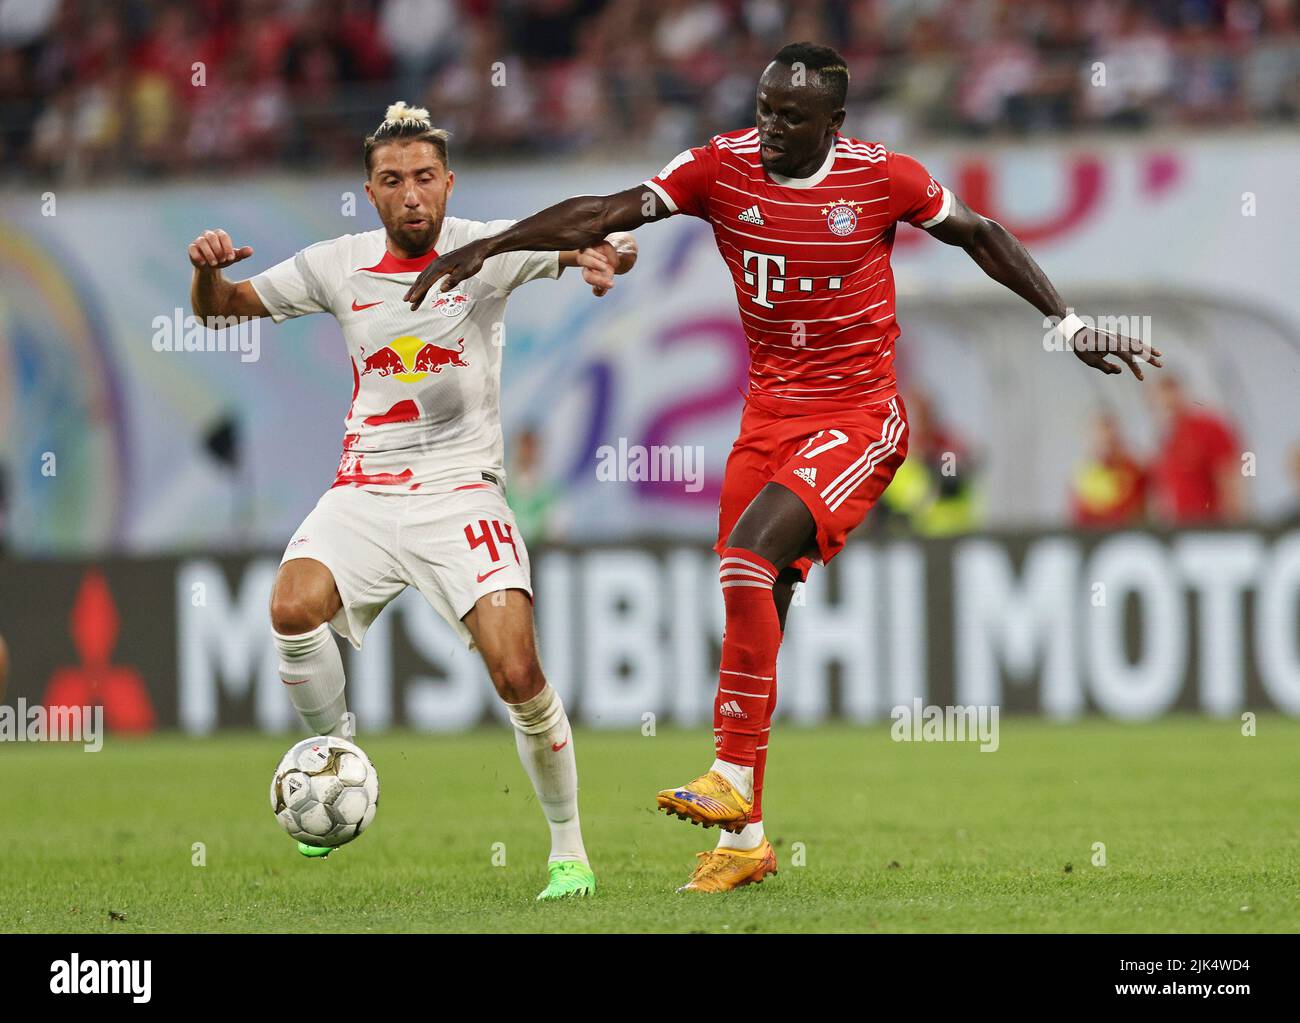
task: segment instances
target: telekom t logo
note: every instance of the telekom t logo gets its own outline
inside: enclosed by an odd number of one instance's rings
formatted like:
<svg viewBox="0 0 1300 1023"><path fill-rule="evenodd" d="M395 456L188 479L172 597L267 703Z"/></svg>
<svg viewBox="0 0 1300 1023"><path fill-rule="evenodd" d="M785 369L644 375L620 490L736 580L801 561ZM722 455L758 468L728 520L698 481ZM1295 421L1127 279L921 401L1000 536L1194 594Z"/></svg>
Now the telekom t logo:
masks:
<svg viewBox="0 0 1300 1023"><path fill-rule="evenodd" d="M785 275L786 256L743 250L742 254L745 271L744 277L746 284L758 287L754 300L760 306L771 309L775 306L768 299L769 287L773 277L769 269L769 264L776 269L777 275ZM784 291L784 276L771 290L776 291ZM755 269L752 273L749 269L751 262L755 262Z"/></svg>

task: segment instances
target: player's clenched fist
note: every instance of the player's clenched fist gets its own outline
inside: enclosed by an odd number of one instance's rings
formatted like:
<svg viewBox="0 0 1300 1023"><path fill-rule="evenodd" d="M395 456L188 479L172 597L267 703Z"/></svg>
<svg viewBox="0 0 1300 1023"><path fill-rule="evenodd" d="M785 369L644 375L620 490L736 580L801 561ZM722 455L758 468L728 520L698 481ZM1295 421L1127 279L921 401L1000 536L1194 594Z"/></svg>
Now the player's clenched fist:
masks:
<svg viewBox="0 0 1300 1023"><path fill-rule="evenodd" d="M609 235L605 240L578 251L576 261L581 268L584 281L591 286L596 297L601 297L614 287L614 275L625 273L635 264L637 253L636 241L631 234L622 232Z"/></svg>
<svg viewBox="0 0 1300 1023"><path fill-rule="evenodd" d="M227 267L253 255L253 249L248 246L235 248L227 232L222 229L208 229L188 245L189 258L194 267L200 269L214 269Z"/></svg>

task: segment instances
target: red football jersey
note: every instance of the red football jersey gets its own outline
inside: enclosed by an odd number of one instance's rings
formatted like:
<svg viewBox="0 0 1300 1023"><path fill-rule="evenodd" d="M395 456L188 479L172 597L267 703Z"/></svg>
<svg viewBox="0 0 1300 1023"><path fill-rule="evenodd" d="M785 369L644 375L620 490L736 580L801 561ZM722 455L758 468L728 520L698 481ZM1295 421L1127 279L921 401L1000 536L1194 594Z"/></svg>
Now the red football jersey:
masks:
<svg viewBox="0 0 1300 1023"><path fill-rule="evenodd" d="M707 145L684 151L647 183L673 211L704 218L712 224L718 249L732 271L742 324L751 349L750 394L772 409L793 414L872 405L890 400L896 392L893 358L898 333L890 255L899 220L927 228L944 220L952 209L952 196L914 158L838 134L823 166L809 178L791 179L767 173L760 163L757 128L714 136Z"/></svg>
<svg viewBox="0 0 1300 1023"><path fill-rule="evenodd" d="M1190 524L1220 520L1226 512L1219 475L1240 457L1241 445L1230 425L1214 414L1192 410L1179 414L1170 425L1152 469L1157 498L1166 516L1176 523Z"/></svg>

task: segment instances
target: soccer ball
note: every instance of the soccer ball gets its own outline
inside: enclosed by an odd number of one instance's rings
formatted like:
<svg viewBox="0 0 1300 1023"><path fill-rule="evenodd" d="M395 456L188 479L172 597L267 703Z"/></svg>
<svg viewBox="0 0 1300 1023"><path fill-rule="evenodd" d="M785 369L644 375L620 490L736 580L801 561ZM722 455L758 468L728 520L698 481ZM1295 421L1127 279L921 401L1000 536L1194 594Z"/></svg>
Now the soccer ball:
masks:
<svg viewBox="0 0 1300 1023"><path fill-rule="evenodd" d="M270 802L277 819L288 834L306 845L328 848L340 846L359 836L373 822L379 799L379 784L377 774L367 755L353 742L334 736L318 736L298 742L285 755L276 769L270 788Z"/></svg>

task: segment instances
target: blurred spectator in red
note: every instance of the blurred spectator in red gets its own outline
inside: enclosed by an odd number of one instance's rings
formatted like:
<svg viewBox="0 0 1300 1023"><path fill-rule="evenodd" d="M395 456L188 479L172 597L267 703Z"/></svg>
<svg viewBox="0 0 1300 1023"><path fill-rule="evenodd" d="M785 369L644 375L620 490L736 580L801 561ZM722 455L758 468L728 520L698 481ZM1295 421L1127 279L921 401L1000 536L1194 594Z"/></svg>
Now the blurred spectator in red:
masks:
<svg viewBox="0 0 1300 1023"><path fill-rule="evenodd" d="M1240 443L1232 426L1222 418L1199 407L1188 399L1181 383L1176 377L1162 375L1154 387L1153 395L1165 426L1159 450L1151 468L1153 509L1160 518L1175 525L1225 523L1240 520L1245 510Z"/></svg>
<svg viewBox="0 0 1300 1023"><path fill-rule="evenodd" d="M1108 412L1101 412L1094 419L1091 450L1087 458L1077 467L1072 480L1070 500L1072 522L1082 527L1117 527L1141 522L1145 516L1148 481L1147 471L1128 449L1114 416Z"/></svg>
<svg viewBox="0 0 1300 1023"><path fill-rule="evenodd" d="M220 78L195 91L197 97L187 144L187 155L197 164L208 166L250 166L276 151L288 122L289 106L283 85L278 78L254 79L253 55L238 50L227 59Z"/></svg>
<svg viewBox="0 0 1300 1023"><path fill-rule="evenodd" d="M339 5L336 9L339 27L338 35L350 53L352 67L357 79L363 81L377 81L386 79L392 70L392 60L389 43L374 15L373 6L368 0L339 0ZM459 33L453 31L452 36L458 39Z"/></svg>

